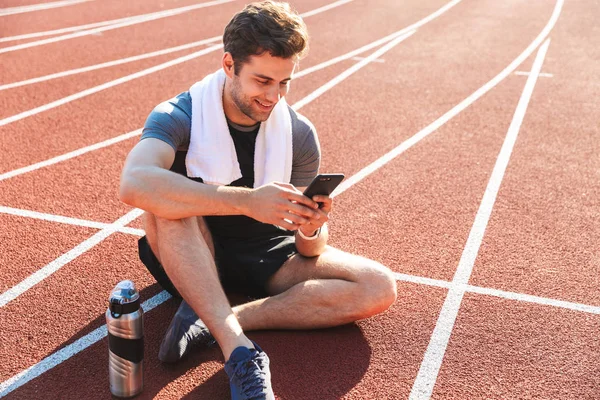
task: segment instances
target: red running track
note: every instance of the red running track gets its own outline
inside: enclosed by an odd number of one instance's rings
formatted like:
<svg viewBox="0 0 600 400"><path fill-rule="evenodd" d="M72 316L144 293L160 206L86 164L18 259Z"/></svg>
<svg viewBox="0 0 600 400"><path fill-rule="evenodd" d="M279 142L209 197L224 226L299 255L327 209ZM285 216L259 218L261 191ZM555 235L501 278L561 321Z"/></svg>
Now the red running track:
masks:
<svg viewBox="0 0 600 400"><path fill-rule="evenodd" d="M387 399L410 398L461 399L517 398L600 399L599 283L600 263L600 169L599 110L594 101L600 94L599 49L594 43L600 9L596 1L561 2L513 0L501 2L462 0L380 57L299 110L317 126L323 153L322 171L343 171L349 178L431 124L494 78L526 49L555 16L559 17L546 37L551 40L506 169L454 321L442 320L444 300L457 290L452 283L501 148L529 77L511 72L481 97L409 148L336 197L331 225L333 246L378 260L398 273L399 299L385 314L330 330L250 332L271 357L274 389L280 399ZM135 243L141 225L138 218L128 225L136 229L100 237L103 228L132 210L117 200L118 180L124 157L139 138L135 137L32 171L0 178L1 285L0 394L12 399L53 398L108 398L107 341L100 333L108 293L117 281L127 277L135 281L146 301L161 292L137 258ZM152 106L176 94L219 66L220 50L0 126L0 175L140 129ZM219 35L225 23L244 3L236 1L104 32L0 54L0 85L155 51ZM301 65L302 71L370 43L421 20L447 4L443 1L355 0L305 19L311 34L311 52ZM169 299L146 313L145 389L140 398L229 398L222 357L217 349L198 350L177 366L163 366L156 358L158 346L177 304ZM4 119L202 49L201 47L12 89L0 90L0 119ZM190 1L136 1L94 1L66 7L2 17L2 37L70 27L190 5ZM294 80L288 101L292 105L360 61L349 59ZM449 327L450 335L433 372L419 372L443 338L436 327ZM45 266L61 268L28 289L9 297L22 281ZM329 4L324 0L292 2L301 13ZM532 72L535 48L515 70ZM14 0L3 8L34 3ZM5 47L38 39L0 43Z"/></svg>

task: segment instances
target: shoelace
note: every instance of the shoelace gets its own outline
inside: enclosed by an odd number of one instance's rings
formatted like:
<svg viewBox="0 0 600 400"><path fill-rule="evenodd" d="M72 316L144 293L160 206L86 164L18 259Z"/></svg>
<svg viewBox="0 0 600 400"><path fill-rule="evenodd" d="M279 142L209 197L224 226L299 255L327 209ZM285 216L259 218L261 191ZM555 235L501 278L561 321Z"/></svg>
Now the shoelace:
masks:
<svg viewBox="0 0 600 400"><path fill-rule="evenodd" d="M266 373L262 371L260 366L255 360L248 360L238 365L235 370L235 375L240 381L243 393L248 399L263 399L265 398L263 389L266 389L265 380Z"/></svg>

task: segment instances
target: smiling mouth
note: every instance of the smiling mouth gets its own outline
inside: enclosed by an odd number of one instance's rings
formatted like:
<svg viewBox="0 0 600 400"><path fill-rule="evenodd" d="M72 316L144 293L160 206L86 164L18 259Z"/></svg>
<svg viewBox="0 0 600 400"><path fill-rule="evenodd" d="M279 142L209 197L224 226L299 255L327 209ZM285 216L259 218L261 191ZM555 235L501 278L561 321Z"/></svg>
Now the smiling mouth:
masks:
<svg viewBox="0 0 600 400"><path fill-rule="evenodd" d="M263 108L269 109L272 108L274 104L272 104L268 105L263 103L258 100L255 101Z"/></svg>

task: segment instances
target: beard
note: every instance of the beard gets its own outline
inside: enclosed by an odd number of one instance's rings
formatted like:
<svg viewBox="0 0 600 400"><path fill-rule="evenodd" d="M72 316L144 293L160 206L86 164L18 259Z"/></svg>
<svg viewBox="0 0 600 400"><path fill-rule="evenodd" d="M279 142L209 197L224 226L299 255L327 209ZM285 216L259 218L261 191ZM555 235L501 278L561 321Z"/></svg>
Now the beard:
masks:
<svg viewBox="0 0 600 400"><path fill-rule="evenodd" d="M254 100L250 98L245 95L238 79L235 75L232 80L231 89L231 97L234 103L239 110L246 116L254 121L259 122L263 122L267 120L271 114L272 110L266 112L258 110Z"/></svg>

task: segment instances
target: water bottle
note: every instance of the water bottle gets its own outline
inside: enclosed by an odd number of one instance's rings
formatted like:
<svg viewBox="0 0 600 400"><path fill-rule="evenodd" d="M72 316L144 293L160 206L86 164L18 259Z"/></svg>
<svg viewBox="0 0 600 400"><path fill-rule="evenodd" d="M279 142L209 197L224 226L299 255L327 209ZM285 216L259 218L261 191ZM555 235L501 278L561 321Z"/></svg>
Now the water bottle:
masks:
<svg viewBox="0 0 600 400"><path fill-rule="evenodd" d="M109 298L109 306L105 314L109 343L109 378L111 394L118 397L132 397L140 393L143 388L143 352L144 348L143 337L143 311L140 306L139 294L131 280L125 280L118 283L113 290Z"/></svg>

